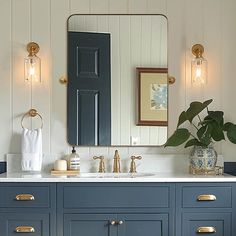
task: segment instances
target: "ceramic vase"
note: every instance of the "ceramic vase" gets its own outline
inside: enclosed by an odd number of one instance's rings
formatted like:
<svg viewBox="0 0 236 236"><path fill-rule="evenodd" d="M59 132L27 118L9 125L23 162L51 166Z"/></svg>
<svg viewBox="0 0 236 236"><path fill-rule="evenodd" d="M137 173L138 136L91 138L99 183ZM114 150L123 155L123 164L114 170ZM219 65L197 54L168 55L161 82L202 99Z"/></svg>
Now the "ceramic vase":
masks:
<svg viewBox="0 0 236 236"><path fill-rule="evenodd" d="M214 173L216 164L217 162L217 153L211 144L208 147L194 146L190 153L190 173L193 174L210 174Z"/></svg>

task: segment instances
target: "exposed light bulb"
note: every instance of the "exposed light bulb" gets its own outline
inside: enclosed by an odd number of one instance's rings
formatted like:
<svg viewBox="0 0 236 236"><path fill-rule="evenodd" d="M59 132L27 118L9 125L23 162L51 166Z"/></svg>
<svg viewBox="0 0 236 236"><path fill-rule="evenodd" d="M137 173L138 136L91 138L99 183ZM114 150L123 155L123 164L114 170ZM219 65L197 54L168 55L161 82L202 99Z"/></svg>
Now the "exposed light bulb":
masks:
<svg viewBox="0 0 236 236"><path fill-rule="evenodd" d="M204 84L206 83L207 73L207 62L204 58L200 57L202 58L195 58L192 62L192 83L195 84L200 84L198 85Z"/></svg>
<svg viewBox="0 0 236 236"><path fill-rule="evenodd" d="M27 49L29 53L28 57L25 60L25 81L30 82L41 82L41 59L35 54L39 51L39 47L35 42L34 44L33 42L28 44Z"/></svg>
<svg viewBox="0 0 236 236"><path fill-rule="evenodd" d="M204 49L204 47L200 44L195 44L192 48L192 52L195 56L191 63L191 74L192 84L196 84L201 85L205 84L207 80L207 60L203 58L202 53L203 55Z"/></svg>

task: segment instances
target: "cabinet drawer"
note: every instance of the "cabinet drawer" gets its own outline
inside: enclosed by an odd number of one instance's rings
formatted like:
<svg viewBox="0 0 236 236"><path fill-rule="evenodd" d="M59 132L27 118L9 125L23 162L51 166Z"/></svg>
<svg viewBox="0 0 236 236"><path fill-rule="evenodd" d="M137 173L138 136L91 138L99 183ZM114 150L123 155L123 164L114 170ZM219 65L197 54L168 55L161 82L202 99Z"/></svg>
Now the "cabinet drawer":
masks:
<svg viewBox="0 0 236 236"><path fill-rule="evenodd" d="M50 207L50 187L48 186L16 186L10 185L12 186L1 186L0 189L1 194L0 195L0 207L3 208L21 208L33 207L46 208Z"/></svg>
<svg viewBox="0 0 236 236"><path fill-rule="evenodd" d="M149 208L165 208L169 207L170 203L170 186L129 186L131 185L123 186L101 186L96 185L92 186L64 186L63 188L61 196L64 196L63 203L64 208L138 208L142 207Z"/></svg>
<svg viewBox="0 0 236 236"><path fill-rule="evenodd" d="M18 235L18 234L22 236L24 235L45 236L49 236L49 215L47 214L41 214L23 213L3 213L5 214L0 214L0 226L1 230L0 232L0 236L14 236Z"/></svg>
<svg viewBox="0 0 236 236"><path fill-rule="evenodd" d="M194 207L199 208L203 207L204 208L208 207L209 208L217 207L218 208L231 208L232 206L232 187L226 187L202 186L192 187L188 186L184 186L183 188L182 186L182 195L183 199L182 203L184 208L189 208Z"/></svg>
<svg viewBox="0 0 236 236"><path fill-rule="evenodd" d="M205 235L224 236L230 236L231 234L231 213L183 213L182 222L182 236L194 236Z"/></svg>

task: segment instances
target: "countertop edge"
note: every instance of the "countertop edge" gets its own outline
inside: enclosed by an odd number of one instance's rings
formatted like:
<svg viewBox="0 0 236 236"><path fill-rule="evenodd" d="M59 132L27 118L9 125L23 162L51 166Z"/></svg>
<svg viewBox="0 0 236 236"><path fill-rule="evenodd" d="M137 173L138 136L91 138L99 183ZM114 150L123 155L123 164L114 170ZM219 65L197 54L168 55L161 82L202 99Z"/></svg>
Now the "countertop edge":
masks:
<svg viewBox="0 0 236 236"><path fill-rule="evenodd" d="M194 182L236 182L236 177L231 175L226 174L221 176L212 176L206 175L208 176L196 175L184 174L164 173L157 173L152 176L144 177L103 177L78 177L57 176L53 176L48 173L34 174L36 175L30 174L32 175L21 173L5 173L0 175L0 183L8 182L21 183L54 183L52 182L59 183L67 182L72 183L86 183L84 182L93 183L104 183L102 182L114 183L118 182L123 183L127 182L128 183L161 183Z"/></svg>

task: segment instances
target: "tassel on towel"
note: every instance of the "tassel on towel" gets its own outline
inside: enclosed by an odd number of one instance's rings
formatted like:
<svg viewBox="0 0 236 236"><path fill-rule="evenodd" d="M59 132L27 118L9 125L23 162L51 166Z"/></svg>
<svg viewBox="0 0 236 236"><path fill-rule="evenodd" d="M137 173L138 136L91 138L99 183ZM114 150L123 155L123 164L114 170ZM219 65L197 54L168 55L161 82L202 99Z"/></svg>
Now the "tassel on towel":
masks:
<svg viewBox="0 0 236 236"><path fill-rule="evenodd" d="M42 161L42 128L31 130L24 128L23 127L22 136L22 162L21 160L22 171L41 171Z"/></svg>

